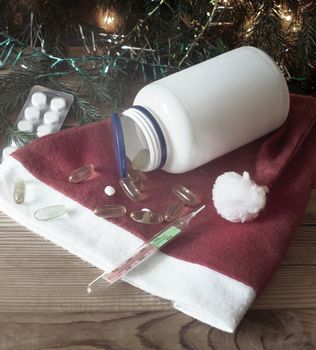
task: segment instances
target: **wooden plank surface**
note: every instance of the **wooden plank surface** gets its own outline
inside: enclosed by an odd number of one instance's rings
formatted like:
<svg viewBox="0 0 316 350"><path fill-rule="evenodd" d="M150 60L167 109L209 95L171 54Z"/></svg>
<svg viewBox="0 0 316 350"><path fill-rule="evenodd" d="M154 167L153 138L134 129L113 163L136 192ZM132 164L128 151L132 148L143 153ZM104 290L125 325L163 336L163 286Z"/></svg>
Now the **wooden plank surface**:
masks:
<svg viewBox="0 0 316 350"><path fill-rule="evenodd" d="M60 248L27 230L3 214L0 214L0 350L46 350L149 349L171 350L175 349L252 350L309 350L316 349L316 190L313 190L310 201L302 221L285 258L266 289L258 298L234 335L224 333L173 310L169 302L152 296L123 283L104 296L88 297L85 292L86 284L98 275L100 271Z"/></svg>
<svg viewBox="0 0 316 350"><path fill-rule="evenodd" d="M183 314L174 311L99 313L60 313L55 315L30 313L0 313L0 338L1 350L98 350L102 349L113 350L141 350L146 349L169 350L204 350L208 349L219 350L315 350L316 338L316 310L300 310L296 311L280 310L278 311L249 311L234 335L225 333L203 324Z"/></svg>

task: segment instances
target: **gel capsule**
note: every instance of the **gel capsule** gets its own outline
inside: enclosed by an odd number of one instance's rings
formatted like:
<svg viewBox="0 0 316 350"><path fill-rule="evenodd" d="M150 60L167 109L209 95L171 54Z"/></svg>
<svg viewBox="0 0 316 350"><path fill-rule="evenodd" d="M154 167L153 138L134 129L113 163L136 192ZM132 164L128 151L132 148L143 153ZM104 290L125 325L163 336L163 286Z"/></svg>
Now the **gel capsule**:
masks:
<svg viewBox="0 0 316 350"><path fill-rule="evenodd" d="M138 152L133 160L132 159L131 165L133 169L138 170L144 169L148 163L149 162L150 154L148 149L143 149Z"/></svg>
<svg viewBox="0 0 316 350"><path fill-rule="evenodd" d="M172 222L173 221L177 218L179 217L181 212L184 207L185 203L182 201L178 200L174 202L168 207L164 213L164 220L168 222Z"/></svg>
<svg viewBox="0 0 316 350"><path fill-rule="evenodd" d="M143 188L143 177L141 172L132 168L132 166L130 161L127 157L127 162L128 172L127 177L134 182L134 183L139 190L142 190Z"/></svg>
<svg viewBox="0 0 316 350"><path fill-rule="evenodd" d="M121 178L119 179L119 183L122 189L127 196L131 199L137 202L141 200L142 198L141 193L137 186L136 186L134 182L131 178L127 177L125 178Z"/></svg>
<svg viewBox="0 0 316 350"><path fill-rule="evenodd" d="M17 204L21 204L24 202L25 196L25 184L23 180L17 180L14 184L14 199Z"/></svg>
<svg viewBox="0 0 316 350"><path fill-rule="evenodd" d="M172 191L177 197L179 199L189 206L194 206L198 204L199 202L197 196L184 186L182 185L177 184L172 187Z"/></svg>
<svg viewBox="0 0 316 350"><path fill-rule="evenodd" d="M148 224L158 224L162 223L163 219L163 217L161 214L154 212L150 211L146 211L138 210L139 211L134 211L130 213L130 217L135 221L139 223Z"/></svg>
<svg viewBox="0 0 316 350"><path fill-rule="evenodd" d="M114 218L118 217L123 216L126 214L126 208L122 205L105 205L95 208L94 211L95 215L100 216L104 218Z"/></svg>
<svg viewBox="0 0 316 350"><path fill-rule="evenodd" d="M75 170L70 174L69 178L69 182L74 183L78 183L83 181L89 178L93 175L94 171L94 166L91 164L89 164L81 167Z"/></svg>
<svg viewBox="0 0 316 350"><path fill-rule="evenodd" d="M59 217L65 214L66 213L66 209L65 206L61 205L53 205L55 206L50 206L46 207L36 210L34 214L34 218L38 220L45 221Z"/></svg>

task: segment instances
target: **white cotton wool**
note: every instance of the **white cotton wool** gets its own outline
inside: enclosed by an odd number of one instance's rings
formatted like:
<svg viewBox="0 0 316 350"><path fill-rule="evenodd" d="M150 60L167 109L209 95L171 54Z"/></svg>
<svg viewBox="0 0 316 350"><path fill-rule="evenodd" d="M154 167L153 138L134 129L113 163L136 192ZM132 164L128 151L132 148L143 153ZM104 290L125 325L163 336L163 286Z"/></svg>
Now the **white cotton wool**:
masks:
<svg viewBox="0 0 316 350"><path fill-rule="evenodd" d="M269 189L265 186L260 186L251 180L248 172L244 172L242 176L235 172L227 172L217 177L213 187L212 193L214 205L219 215L231 222L244 222L252 220L256 218L261 210L265 207L266 201L266 194Z"/></svg>

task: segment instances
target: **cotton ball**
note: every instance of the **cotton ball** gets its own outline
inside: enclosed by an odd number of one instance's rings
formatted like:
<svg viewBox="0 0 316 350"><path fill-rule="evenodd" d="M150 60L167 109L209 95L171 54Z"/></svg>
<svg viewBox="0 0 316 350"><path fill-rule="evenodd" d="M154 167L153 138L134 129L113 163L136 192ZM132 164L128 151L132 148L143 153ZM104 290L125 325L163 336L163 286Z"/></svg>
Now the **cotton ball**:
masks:
<svg viewBox="0 0 316 350"><path fill-rule="evenodd" d="M214 205L219 215L231 222L244 222L252 220L256 218L261 210L265 207L266 201L266 194L269 189L265 186L258 186L255 182L251 180L248 172L244 172L242 176L235 172L226 172L218 177L215 182L212 193Z"/></svg>
<svg viewBox="0 0 316 350"><path fill-rule="evenodd" d="M105 194L109 196L113 196L115 193L116 192L114 187L110 186L106 186L104 190Z"/></svg>

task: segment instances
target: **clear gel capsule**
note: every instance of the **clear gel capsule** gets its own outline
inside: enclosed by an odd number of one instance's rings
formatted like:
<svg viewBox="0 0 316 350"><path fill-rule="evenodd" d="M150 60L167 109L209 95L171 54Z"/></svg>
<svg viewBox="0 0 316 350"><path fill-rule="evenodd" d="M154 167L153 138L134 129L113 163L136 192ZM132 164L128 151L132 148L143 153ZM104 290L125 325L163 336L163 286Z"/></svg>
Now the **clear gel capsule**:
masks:
<svg viewBox="0 0 316 350"><path fill-rule="evenodd" d="M56 218L61 216L65 214L66 213L66 209L65 206L61 205L53 205L55 206L50 206L42 208L39 209L35 211L34 216L35 219L44 221Z"/></svg>
<svg viewBox="0 0 316 350"><path fill-rule="evenodd" d="M149 161L150 157L150 154L148 149L141 149L136 155L134 159L132 160L131 164L132 168L136 170L140 170L144 169L147 165Z"/></svg>
<svg viewBox="0 0 316 350"><path fill-rule="evenodd" d="M14 184L14 199L17 204L21 204L24 202L25 194L25 184L23 180L17 180Z"/></svg>
<svg viewBox="0 0 316 350"><path fill-rule="evenodd" d="M138 210L130 213L130 217L135 221L139 223L148 224L158 224L162 223L163 219L163 216L160 214L155 212L149 211Z"/></svg>
<svg viewBox="0 0 316 350"><path fill-rule="evenodd" d="M93 175L94 171L94 166L91 164L89 164L81 167L75 170L70 174L69 178L69 182L74 183L78 183L83 181L89 178Z"/></svg>
<svg viewBox="0 0 316 350"><path fill-rule="evenodd" d="M199 200L196 195L184 186L182 185L177 184L172 187L172 191L177 197L179 199L189 206L194 206L198 204L199 202Z"/></svg>
<svg viewBox="0 0 316 350"><path fill-rule="evenodd" d="M127 177L125 178L121 178L119 179L119 183L122 189L127 196L131 199L137 202L141 200L142 198L141 192L140 191L131 178Z"/></svg>
<svg viewBox="0 0 316 350"><path fill-rule="evenodd" d="M173 221L179 217L181 212L184 207L185 203L182 201L178 200L176 201L175 201L168 207L164 213L164 220L168 222L172 222Z"/></svg>
<svg viewBox="0 0 316 350"><path fill-rule="evenodd" d="M101 217L106 218L114 218L124 216L126 213L126 208L122 205L103 205L105 206L101 206L94 209L94 214Z"/></svg>
<svg viewBox="0 0 316 350"><path fill-rule="evenodd" d="M132 166L130 161L127 157L127 164L128 172L127 177L133 181L137 188L141 191L143 188L143 177L141 172L132 168Z"/></svg>

